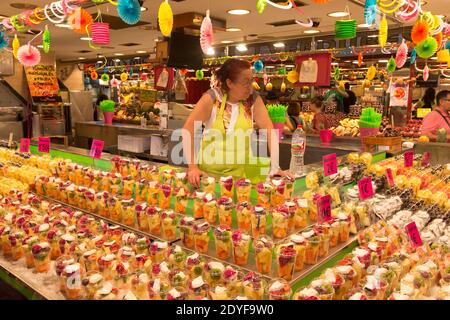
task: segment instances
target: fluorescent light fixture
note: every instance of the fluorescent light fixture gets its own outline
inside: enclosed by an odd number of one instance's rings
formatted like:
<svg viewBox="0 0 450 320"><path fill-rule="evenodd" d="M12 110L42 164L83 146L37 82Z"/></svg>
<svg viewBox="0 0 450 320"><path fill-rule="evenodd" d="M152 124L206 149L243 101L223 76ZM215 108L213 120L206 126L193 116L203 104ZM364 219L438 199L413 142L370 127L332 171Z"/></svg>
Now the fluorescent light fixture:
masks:
<svg viewBox="0 0 450 320"><path fill-rule="evenodd" d="M114 53L115 56L122 56L125 54L121 53Z"/></svg>
<svg viewBox="0 0 450 320"><path fill-rule="evenodd" d="M223 44L229 44L234 42L230 40L229 40L224 40L220 42Z"/></svg>
<svg viewBox="0 0 450 320"><path fill-rule="evenodd" d="M136 53L139 54L147 53L147 51L143 50L137 50Z"/></svg>
<svg viewBox="0 0 450 320"><path fill-rule="evenodd" d="M250 13L250 11L245 9L234 9L230 10L227 10L228 14L235 15L245 15Z"/></svg>
<svg viewBox="0 0 450 320"><path fill-rule="evenodd" d="M215 55L215 51L213 47L209 47L206 54L211 56Z"/></svg>
<svg viewBox="0 0 450 320"><path fill-rule="evenodd" d="M147 7L143 7L143 5L140 9L141 12L144 12L148 10L148 8Z"/></svg>
<svg viewBox="0 0 450 320"><path fill-rule="evenodd" d="M305 30L304 33L307 34L315 34L320 32L319 30L313 29L308 29L310 30Z"/></svg>
<svg viewBox="0 0 450 320"><path fill-rule="evenodd" d="M372 34L374 35L369 35L366 37L371 38L378 38L379 36L380 35Z"/></svg>
<svg viewBox="0 0 450 320"><path fill-rule="evenodd" d="M43 48L43 45L37 45L37 48Z"/></svg>
<svg viewBox="0 0 450 320"><path fill-rule="evenodd" d="M100 60L95 63L101 64L105 61Z"/></svg>
<svg viewBox="0 0 450 320"><path fill-rule="evenodd" d="M331 65L339 65L339 63L337 62L332 62Z"/></svg>
<svg viewBox="0 0 450 320"><path fill-rule="evenodd" d="M78 60L85 60L87 58L82 57L78 57Z"/></svg>
<svg viewBox="0 0 450 320"><path fill-rule="evenodd" d="M56 27L63 28L71 29L71 26L67 24L55 24Z"/></svg>
<svg viewBox="0 0 450 320"><path fill-rule="evenodd" d="M351 63L356 64L360 63L356 60L355 60ZM363 62L362 63L363 65Z"/></svg>
<svg viewBox="0 0 450 320"><path fill-rule="evenodd" d="M134 57L135 60L137 60L141 59L141 57Z"/></svg>
<svg viewBox="0 0 450 320"><path fill-rule="evenodd" d="M86 41L90 41L93 39L90 37L81 37L80 40Z"/></svg>
<svg viewBox="0 0 450 320"><path fill-rule="evenodd" d="M339 18L340 17L345 17L349 15L349 13L344 11L335 11L337 12L332 12L327 14L328 16L333 17Z"/></svg>
<svg viewBox="0 0 450 320"><path fill-rule="evenodd" d="M437 60L437 57L435 56L433 57L431 57L430 60Z"/></svg>
<svg viewBox="0 0 450 320"><path fill-rule="evenodd" d="M237 32L242 31L242 29L235 27L229 27L231 28L226 28L226 31L229 32Z"/></svg>
<svg viewBox="0 0 450 320"><path fill-rule="evenodd" d="M319 39L318 38L317 42L323 42L325 40Z"/></svg>
<svg viewBox="0 0 450 320"><path fill-rule="evenodd" d="M157 38L154 39L155 42L159 42L160 40Z"/></svg>
<svg viewBox="0 0 450 320"><path fill-rule="evenodd" d="M247 51L247 46L244 44L240 44L236 46L236 49L241 52L243 52Z"/></svg>
<svg viewBox="0 0 450 320"><path fill-rule="evenodd" d="M122 60L118 59L113 60L116 62L120 62Z"/></svg>
<svg viewBox="0 0 450 320"><path fill-rule="evenodd" d="M286 45L282 42L277 42L279 43L275 43L272 45L276 48L284 48L285 46Z"/></svg>
<svg viewBox="0 0 450 320"><path fill-rule="evenodd" d="M294 65L287 65L284 67L289 68L293 68L296 66Z"/></svg>
<svg viewBox="0 0 450 320"><path fill-rule="evenodd" d="M266 66L267 69L271 69L275 68L275 66Z"/></svg>
<svg viewBox="0 0 450 320"><path fill-rule="evenodd" d="M380 63L388 63L388 60L386 59L381 59L377 61Z"/></svg>
<svg viewBox="0 0 450 320"><path fill-rule="evenodd" d="M358 24L357 27L360 28L368 28L372 26L372 25L365 23L361 23L363 24Z"/></svg>

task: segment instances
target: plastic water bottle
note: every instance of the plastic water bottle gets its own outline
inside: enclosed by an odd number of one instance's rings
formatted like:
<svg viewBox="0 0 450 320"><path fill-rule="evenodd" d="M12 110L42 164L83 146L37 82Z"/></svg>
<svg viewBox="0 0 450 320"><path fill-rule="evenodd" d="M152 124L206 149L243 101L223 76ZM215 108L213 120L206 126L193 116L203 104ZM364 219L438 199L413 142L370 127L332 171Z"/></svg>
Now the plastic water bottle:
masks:
<svg viewBox="0 0 450 320"><path fill-rule="evenodd" d="M299 176L303 173L304 169L304 155L306 144L306 135L303 129L302 125L298 125L295 131L292 136L291 147L291 154L290 171L294 176Z"/></svg>

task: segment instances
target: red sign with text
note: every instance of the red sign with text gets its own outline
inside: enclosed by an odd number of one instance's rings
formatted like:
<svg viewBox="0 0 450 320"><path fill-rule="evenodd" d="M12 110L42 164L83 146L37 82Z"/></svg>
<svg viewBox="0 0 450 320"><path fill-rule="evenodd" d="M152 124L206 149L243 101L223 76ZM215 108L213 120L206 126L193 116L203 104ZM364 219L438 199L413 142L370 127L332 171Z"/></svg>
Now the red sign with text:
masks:
<svg viewBox="0 0 450 320"><path fill-rule="evenodd" d="M405 226L405 229L408 237L413 247L418 247L422 245L423 243L418 229L415 222L413 221Z"/></svg>
<svg viewBox="0 0 450 320"><path fill-rule="evenodd" d="M323 165L324 175L327 176L334 174L336 174L338 171L337 160L335 152L334 154L330 154L325 156L323 156Z"/></svg>
<svg viewBox="0 0 450 320"><path fill-rule="evenodd" d="M386 175L388 183L389 186L392 187L394 186L394 180L392 170L391 168L387 168L386 171Z"/></svg>
<svg viewBox="0 0 450 320"><path fill-rule="evenodd" d="M370 177L366 177L358 181L358 187L359 191L360 199L363 200L373 197L374 193L372 183L372 181Z"/></svg>
<svg viewBox="0 0 450 320"><path fill-rule="evenodd" d="M23 153L29 153L30 139L26 138L22 138L20 142L20 152Z"/></svg>
<svg viewBox="0 0 450 320"><path fill-rule="evenodd" d="M92 143L91 149L90 152L90 156L96 159L100 159L103 149L104 145L104 141L102 140L100 140L94 139Z"/></svg>
<svg viewBox="0 0 450 320"><path fill-rule="evenodd" d="M412 167L413 165L413 161L414 155L413 151L406 151L404 155L404 167Z"/></svg>
<svg viewBox="0 0 450 320"><path fill-rule="evenodd" d="M331 217L331 195L327 195L323 196L317 200L317 211L318 223L322 223L329 220Z"/></svg>
<svg viewBox="0 0 450 320"><path fill-rule="evenodd" d="M49 153L50 149L50 138L48 137L39 137L38 144L38 151L44 153Z"/></svg>

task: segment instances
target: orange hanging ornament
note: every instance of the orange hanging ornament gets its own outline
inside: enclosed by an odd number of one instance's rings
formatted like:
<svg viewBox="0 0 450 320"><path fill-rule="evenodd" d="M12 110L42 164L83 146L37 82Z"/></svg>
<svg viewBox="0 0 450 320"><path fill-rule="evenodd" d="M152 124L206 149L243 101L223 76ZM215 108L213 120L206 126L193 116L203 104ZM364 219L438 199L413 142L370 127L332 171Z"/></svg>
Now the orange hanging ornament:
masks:
<svg viewBox="0 0 450 320"><path fill-rule="evenodd" d="M363 63L363 55L361 51L358 55L358 66L361 67Z"/></svg>
<svg viewBox="0 0 450 320"><path fill-rule="evenodd" d="M78 8L70 14L67 21L73 31L83 34L87 32L87 30L90 34L90 30L93 23L94 22L91 14L86 10L82 8Z"/></svg>
<svg viewBox="0 0 450 320"><path fill-rule="evenodd" d="M417 44L424 40L428 37L429 32L429 28L428 24L429 23L424 20L417 20L412 29L411 34L412 41L416 44Z"/></svg>

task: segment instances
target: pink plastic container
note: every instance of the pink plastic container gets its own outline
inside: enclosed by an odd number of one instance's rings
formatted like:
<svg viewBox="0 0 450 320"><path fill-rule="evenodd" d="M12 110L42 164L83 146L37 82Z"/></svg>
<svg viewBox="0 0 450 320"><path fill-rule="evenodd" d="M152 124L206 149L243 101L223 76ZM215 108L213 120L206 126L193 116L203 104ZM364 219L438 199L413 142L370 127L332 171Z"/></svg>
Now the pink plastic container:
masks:
<svg viewBox="0 0 450 320"><path fill-rule="evenodd" d="M273 123L274 129L278 130L277 131L277 135L278 133L279 140L283 139L283 135L284 123Z"/></svg>
<svg viewBox="0 0 450 320"><path fill-rule="evenodd" d="M333 131L331 130L320 130L320 137L321 143L325 144L329 144L331 142L333 135Z"/></svg>
<svg viewBox="0 0 450 320"><path fill-rule="evenodd" d="M106 125L112 125L113 118L114 116L114 112L103 112L104 117L104 121Z"/></svg>

